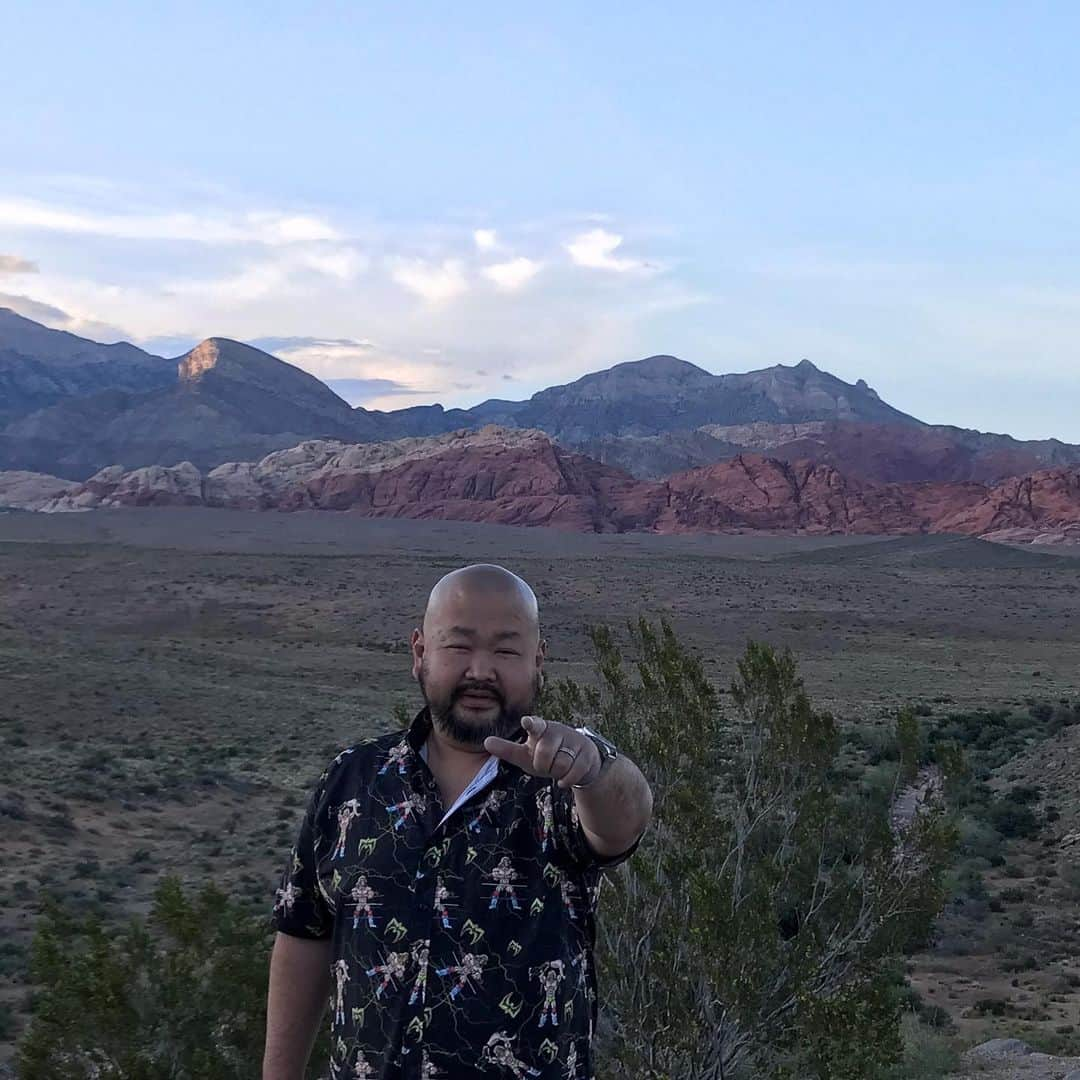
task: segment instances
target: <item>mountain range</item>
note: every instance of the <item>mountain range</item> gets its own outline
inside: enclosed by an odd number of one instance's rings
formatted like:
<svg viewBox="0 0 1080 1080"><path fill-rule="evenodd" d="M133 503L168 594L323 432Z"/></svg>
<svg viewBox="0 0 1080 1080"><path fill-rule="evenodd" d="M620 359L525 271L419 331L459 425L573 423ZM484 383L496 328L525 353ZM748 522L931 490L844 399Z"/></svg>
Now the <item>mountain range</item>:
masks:
<svg viewBox="0 0 1080 1080"><path fill-rule="evenodd" d="M989 539L1061 544L1080 542L1080 469L1045 470L992 485L976 483L885 483L848 478L830 466L803 461L795 465L759 455L745 455L656 481L642 480L564 447L541 431L490 426L474 431L364 444L311 440L253 462L229 462L204 473L187 460L175 466L109 467L82 483L22 472L0 472L0 503L49 513L133 506L203 506L255 510L336 510L369 517L431 518L513 525L546 526L589 532L649 531L663 533L753 530L859 534L961 533Z"/></svg>
<svg viewBox="0 0 1080 1080"><path fill-rule="evenodd" d="M905 532L950 528L979 535L1019 529L1018 539L1069 529L1080 516L1074 481L1080 474L1080 447L1055 440L1031 441L923 422L884 402L863 380L848 384L807 361L738 374L715 375L676 357L654 355L537 392L527 401L488 400L468 410L433 405L383 412L352 407L315 377L265 352L229 339L211 338L171 361L126 344L99 345L0 309L0 471L0 502L52 509L171 502L259 507L351 509L356 512L559 525L601 531L646 528L656 531L738 528Z"/></svg>

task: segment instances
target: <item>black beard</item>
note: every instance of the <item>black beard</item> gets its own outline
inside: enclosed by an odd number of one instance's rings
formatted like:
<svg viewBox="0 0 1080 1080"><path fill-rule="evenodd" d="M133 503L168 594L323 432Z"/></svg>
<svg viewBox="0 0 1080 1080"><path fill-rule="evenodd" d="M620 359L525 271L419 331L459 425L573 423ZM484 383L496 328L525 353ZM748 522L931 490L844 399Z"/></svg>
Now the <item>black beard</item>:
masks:
<svg viewBox="0 0 1080 1080"><path fill-rule="evenodd" d="M428 693L424 671L422 667L418 680L434 726L442 735L459 744L480 746L488 736L495 736L510 740L520 739L522 731L520 724L521 717L535 713L540 693L540 677L538 672L534 685L534 691L530 701L522 707L509 706L500 690L492 685L466 681L458 684L448 698L433 699ZM485 723L463 721L456 714L455 707L460 697L470 691L480 691L491 695L500 708L495 718Z"/></svg>

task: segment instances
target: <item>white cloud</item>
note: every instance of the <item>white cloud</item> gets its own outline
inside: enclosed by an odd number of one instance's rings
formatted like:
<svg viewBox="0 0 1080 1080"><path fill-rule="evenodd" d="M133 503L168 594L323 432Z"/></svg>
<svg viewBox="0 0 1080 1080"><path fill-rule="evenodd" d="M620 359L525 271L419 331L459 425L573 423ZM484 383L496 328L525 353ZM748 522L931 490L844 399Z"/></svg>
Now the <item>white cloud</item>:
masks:
<svg viewBox="0 0 1080 1080"><path fill-rule="evenodd" d="M178 296L213 296L219 300L243 303L286 292L291 289L299 292L324 287L322 279L329 278L342 285L347 285L368 267L369 259L353 249L336 245L297 245L268 249L260 253L260 257L246 260L233 272L214 277L188 277L165 282L163 287L166 293Z"/></svg>
<svg viewBox="0 0 1080 1080"><path fill-rule="evenodd" d="M165 293L178 297L206 297L213 296L218 303L246 304L276 294L283 290L289 278L289 268L285 263L267 260L249 263L235 273L216 278L179 279L165 284Z"/></svg>
<svg viewBox="0 0 1080 1080"><path fill-rule="evenodd" d="M614 254L622 244L624 237L601 228L596 228L577 236L565 246L575 264L589 268L600 269L623 273L646 269L648 264L641 260L618 256Z"/></svg>
<svg viewBox="0 0 1080 1080"><path fill-rule="evenodd" d="M273 354L326 381L336 384L351 384L344 396L353 403L374 409L394 409L416 404L427 404L446 396L448 366L421 358L415 358L407 352L384 348L367 341L296 339L298 344L273 349Z"/></svg>
<svg viewBox="0 0 1080 1080"><path fill-rule="evenodd" d="M0 274L22 274L38 272L38 265L32 261L14 255L0 254Z"/></svg>
<svg viewBox="0 0 1080 1080"><path fill-rule="evenodd" d="M498 289L505 292L514 292L526 285L541 270L541 263L524 257L518 257L505 262L489 265L482 270L483 276L495 284Z"/></svg>
<svg viewBox="0 0 1080 1080"><path fill-rule="evenodd" d="M421 259L399 259L392 260L391 276L396 283L432 305L440 305L465 293L468 288L463 262L456 259L447 259L437 264Z"/></svg>
<svg viewBox="0 0 1080 1080"><path fill-rule="evenodd" d="M487 228L435 222L400 225L353 220L342 212L284 205L250 211L231 191L189 188L173 193L107 185L35 184L0 197L0 248L41 263L41 272L25 279L5 277L30 316L100 340L125 336L162 343L158 350L174 356L194 340L216 335L250 341L275 336L273 352L324 379L359 380L370 407L395 408L413 404L469 405L510 388L523 394L636 355L636 329L664 289L648 274L591 275L584 281L561 248L564 237L585 245L584 262L623 269L645 265L623 254L616 225L594 218L554 216L533 228L520 221L499 221ZM530 246L516 253L505 238L526 237ZM462 375L480 370L489 374L463 381ZM534 332L537 325L548 327L541 341Z"/></svg>
<svg viewBox="0 0 1080 1080"><path fill-rule="evenodd" d="M112 324L87 315L73 314L54 305L21 295L0 293L0 307L5 307L27 318L51 328L71 332L98 342L107 343L130 340L132 335Z"/></svg>
<svg viewBox="0 0 1080 1080"><path fill-rule="evenodd" d="M237 214L177 212L143 214L118 212L104 213L51 205L27 199L0 199L0 225L15 229L101 236L128 240L185 241L213 245L254 243L272 246L339 239L339 233L328 223L311 215L288 213L256 211Z"/></svg>
<svg viewBox="0 0 1080 1080"><path fill-rule="evenodd" d="M352 280L368 267L367 258L351 248L341 247L304 249L296 254L296 262L301 266L308 268L326 276L336 278L342 281Z"/></svg>

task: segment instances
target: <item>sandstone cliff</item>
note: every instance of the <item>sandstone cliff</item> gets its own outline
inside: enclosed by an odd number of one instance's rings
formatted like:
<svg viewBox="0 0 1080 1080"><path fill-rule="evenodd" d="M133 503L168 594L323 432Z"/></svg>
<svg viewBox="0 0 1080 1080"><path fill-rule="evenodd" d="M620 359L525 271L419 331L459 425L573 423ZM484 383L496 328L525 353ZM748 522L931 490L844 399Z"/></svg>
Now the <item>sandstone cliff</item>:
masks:
<svg viewBox="0 0 1080 1080"><path fill-rule="evenodd" d="M953 532L1013 542L1072 543L1080 539L1080 467L1044 470L992 486L971 481L956 483L881 483L850 476L829 465L746 455L659 481L643 481L562 447L543 432L487 426L479 431L363 444L311 439L252 462L230 462L203 473L192 463L127 470L115 465L102 470L83 484L59 488L52 499L40 496L51 479L6 481L10 491L28 490L27 506L51 512L122 506L202 505L254 509L347 511L367 516L429 518L562 528L593 532L652 531L662 533L739 530L858 534Z"/></svg>

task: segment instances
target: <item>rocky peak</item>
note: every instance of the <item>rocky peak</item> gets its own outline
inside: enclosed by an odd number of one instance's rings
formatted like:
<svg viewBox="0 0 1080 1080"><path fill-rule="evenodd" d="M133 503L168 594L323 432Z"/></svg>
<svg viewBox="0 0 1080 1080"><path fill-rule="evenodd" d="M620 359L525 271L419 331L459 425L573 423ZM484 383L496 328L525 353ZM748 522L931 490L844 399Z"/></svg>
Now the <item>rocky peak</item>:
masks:
<svg viewBox="0 0 1080 1080"><path fill-rule="evenodd" d="M212 369L217 365L219 357L219 350L215 339L206 339L179 360L178 367L178 376L183 381L196 379L207 371Z"/></svg>
<svg viewBox="0 0 1080 1080"><path fill-rule="evenodd" d="M599 372L591 373L569 384L548 388L534 395L530 404L542 405L552 401L589 401L616 402L639 399L658 400L670 400L712 385L717 377L690 363L669 355L657 355L640 360L621 363Z"/></svg>
<svg viewBox="0 0 1080 1080"><path fill-rule="evenodd" d="M212 370L229 377L240 377L245 372L251 372L259 368L283 363L270 355L254 348L229 339L219 338L208 338L182 357L178 364L178 374L181 381L193 381Z"/></svg>

